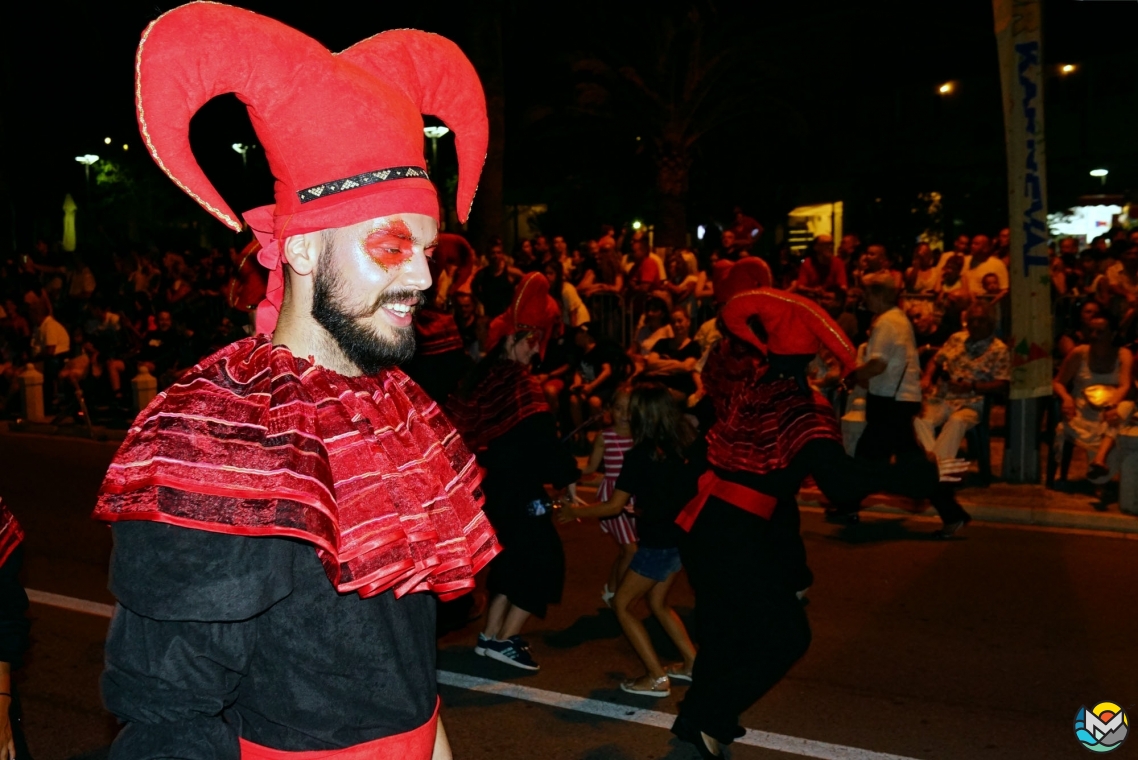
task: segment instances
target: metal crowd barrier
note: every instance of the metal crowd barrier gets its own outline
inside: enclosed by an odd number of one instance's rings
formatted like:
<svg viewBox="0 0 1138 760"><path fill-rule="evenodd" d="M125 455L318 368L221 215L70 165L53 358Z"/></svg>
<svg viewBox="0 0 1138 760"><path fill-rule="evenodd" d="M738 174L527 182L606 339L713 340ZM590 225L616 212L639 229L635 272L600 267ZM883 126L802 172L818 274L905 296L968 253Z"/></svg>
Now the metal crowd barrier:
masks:
<svg viewBox="0 0 1138 760"><path fill-rule="evenodd" d="M593 294L583 300L589 312L591 324L597 328L599 335L627 347L634 332L633 309L627 307L624 297L620 294L607 292Z"/></svg>

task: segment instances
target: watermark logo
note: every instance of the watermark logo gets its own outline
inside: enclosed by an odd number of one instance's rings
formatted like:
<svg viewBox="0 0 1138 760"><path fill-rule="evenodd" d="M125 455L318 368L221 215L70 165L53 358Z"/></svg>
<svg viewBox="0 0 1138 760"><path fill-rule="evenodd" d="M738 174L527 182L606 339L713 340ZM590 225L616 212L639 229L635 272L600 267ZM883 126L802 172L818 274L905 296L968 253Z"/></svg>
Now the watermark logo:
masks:
<svg viewBox="0 0 1138 760"><path fill-rule="evenodd" d="M1116 749L1124 743L1128 733L1128 717L1120 706L1111 702L1100 702L1090 709L1082 706L1076 716L1074 726L1076 737L1086 749L1096 752L1108 752Z"/></svg>

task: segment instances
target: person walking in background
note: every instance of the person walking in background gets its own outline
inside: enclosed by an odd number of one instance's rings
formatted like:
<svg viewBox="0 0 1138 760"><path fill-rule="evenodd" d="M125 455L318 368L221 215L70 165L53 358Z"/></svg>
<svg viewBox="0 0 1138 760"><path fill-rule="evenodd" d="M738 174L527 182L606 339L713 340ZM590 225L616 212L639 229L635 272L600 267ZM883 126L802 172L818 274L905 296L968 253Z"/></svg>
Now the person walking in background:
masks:
<svg viewBox="0 0 1138 760"><path fill-rule="evenodd" d="M604 475L597 492L597 501L606 502L612 498L625 456L634 444L630 422L629 409L631 389L627 386L620 386L614 394L611 406L612 426L602 429L601 434L595 437L591 456L581 475L592 475L604 464ZM613 597L637 550L638 541L634 511L634 498L630 500L622 511L600 520L601 530L613 538L620 550L601 595L605 604L611 606Z"/></svg>
<svg viewBox="0 0 1138 760"><path fill-rule="evenodd" d="M576 499L576 482L581 474L573 457L559 440L556 424L542 389L530 371L531 361L541 353L561 311L548 293L548 280L536 271L524 276L509 307L490 324L486 353L447 406L451 419L484 470L485 509L503 550L491 564L487 584L490 600L485 628L479 635L474 653L532 672L540 669L520 633L531 614L543 619L549 605L561 602L566 564L561 540L552 522L553 503L546 491L547 483Z"/></svg>
<svg viewBox="0 0 1138 760"><path fill-rule="evenodd" d="M866 362L856 367L857 380L869 383L866 404L866 427L858 442L856 457L870 460L887 460L894 455L905 455L922 452L915 435L913 420L921 411L921 367L913 328L909 320L897 304L899 292L891 275L886 273L867 276L866 303L874 317L868 341ZM844 518L856 521L857 504L834 504L827 514L833 518Z"/></svg>
<svg viewBox="0 0 1138 760"><path fill-rule="evenodd" d="M652 697L668 697L672 679L690 681L696 652L684 625L666 598L681 566L679 543L681 535L674 522L681 508L696 494L698 474L704 470L704 456L693 429L688 425L667 388L657 382L635 386L628 405L634 445L625 458L613 492L604 503L592 506L563 508L558 519L563 523L582 517L610 518L620 515L635 496L640 543L611 603L623 630L648 672L642 677L622 682L621 689L627 693ZM683 664L664 669L642 622L631 607L646 596L650 609L683 657Z"/></svg>

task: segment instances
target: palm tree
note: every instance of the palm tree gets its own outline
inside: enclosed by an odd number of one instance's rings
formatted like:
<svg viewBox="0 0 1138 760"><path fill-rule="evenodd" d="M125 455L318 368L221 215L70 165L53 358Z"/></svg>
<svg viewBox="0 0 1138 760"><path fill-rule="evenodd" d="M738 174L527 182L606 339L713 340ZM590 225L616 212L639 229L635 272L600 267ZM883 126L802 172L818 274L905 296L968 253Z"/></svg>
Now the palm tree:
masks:
<svg viewBox="0 0 1138 760"><path fill-rule="evenodd" d="M777 101L766 92L771 84L770 70L758 59L739 30L732 30L708 1L700 0L672 13L659 9L632 19L627 16L616 24L596 23L594 27L622 29L615 40L611 34L599 44L602 49L576 55L572 68L577 74L577 109L636 130L637 140L646 140L656 166L655 188L658 198L656 245L683 246L686 240L686 213L690 173L701 141L724 124L747 116Z"/></svg>

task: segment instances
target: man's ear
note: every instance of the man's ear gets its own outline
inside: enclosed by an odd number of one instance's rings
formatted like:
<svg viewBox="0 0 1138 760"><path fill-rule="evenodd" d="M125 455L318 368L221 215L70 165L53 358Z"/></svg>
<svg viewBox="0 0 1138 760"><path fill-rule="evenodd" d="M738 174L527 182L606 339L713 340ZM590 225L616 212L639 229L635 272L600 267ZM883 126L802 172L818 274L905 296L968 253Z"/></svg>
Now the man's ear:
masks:
<svg viewBox="0 0 1138 760"><path fill-rule="evenodd" d="M313 232L290 236L284 240L283 247L283 257L293 272L301 276L308 276L315 271L316 265L324 247L324 237L322 232Z"/></svg>

